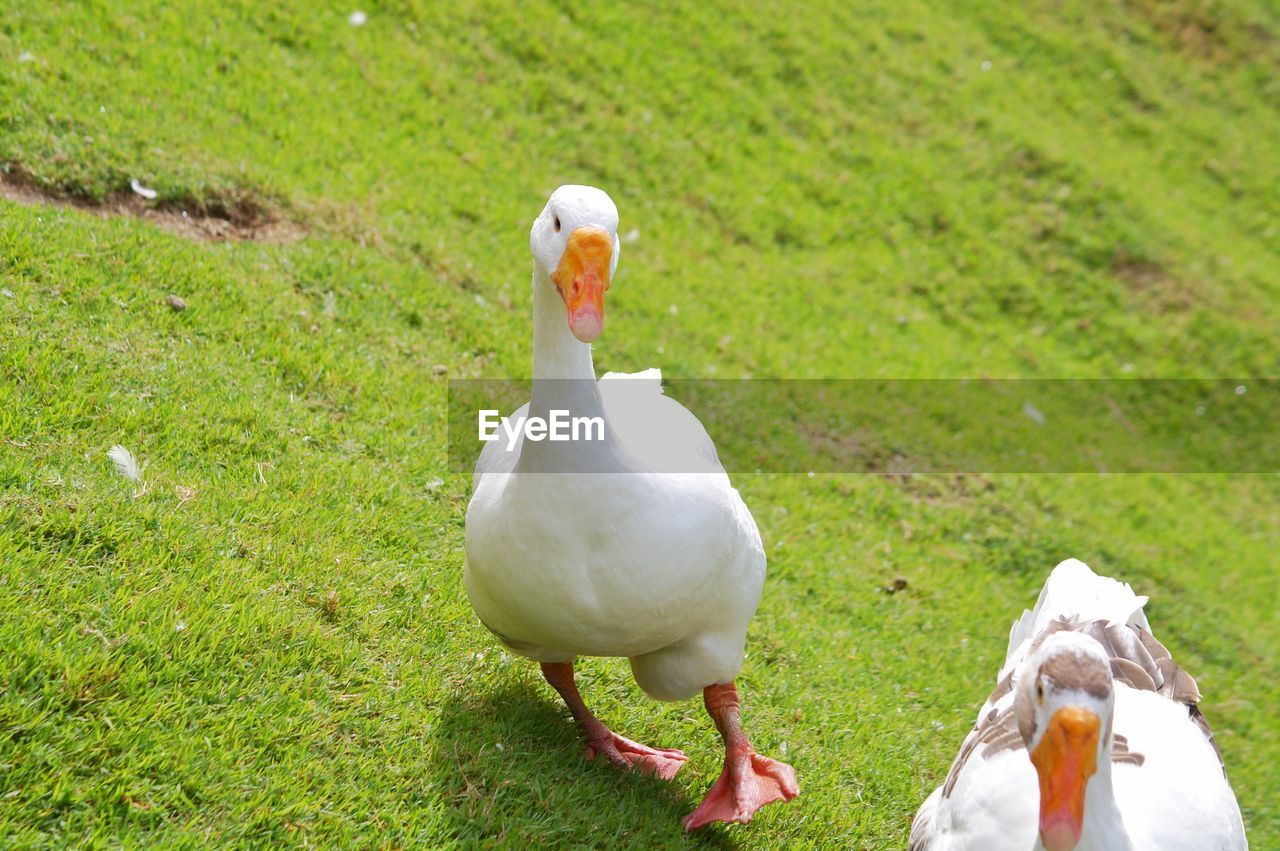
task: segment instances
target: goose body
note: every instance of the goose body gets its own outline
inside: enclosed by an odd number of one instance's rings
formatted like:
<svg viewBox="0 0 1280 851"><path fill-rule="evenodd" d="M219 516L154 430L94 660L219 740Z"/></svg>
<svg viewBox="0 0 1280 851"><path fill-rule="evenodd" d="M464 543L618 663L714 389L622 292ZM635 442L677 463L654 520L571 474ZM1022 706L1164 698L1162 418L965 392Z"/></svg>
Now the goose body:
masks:
<svg viewBox="0 0 1280 851"><path fill-rule="evenodd" d="M760 807L799 793L792 768L755 753L741 727L735 679L743 661L747 628L759 602L765 576L765 555L755 520L720 464L710 436L692 413L663 394L659 370L596 379L589 345L603 329L604 300L618 260L617 210L606 194L592 187L566 186L556 190L532 228L534 330L533 397L510 420L547 420L558 412L603 424L590 440L534 440L526 430L513 444L490 443L478 459L466 523L466 590L479 619L508 648L539 663L548 682L561 695L587 740L587 755L671 779L686 759L679 750L647 747L614 733L590 712L574 684L573 661L579 655L628 657L636 681L649 696L664 700L686 699L700 693L727 747L724 770L699 807L683 821L690 830L717 820L747 822Z"/></svg>
<svg viewBox="0 0 1280 851"><path fill-rule="evenodd" d="M1194 680L1181 669L1151 633L1143 608L1147 598L1135 595L1128 585L1095 574L1080 561L1068 560L1054 569L1034 609L1024 613L1011 631L1008 653L995 689L982 708L947 777L920 808L912 825L910 851L1033 851L1071 849L1078 851L1240 851L1247 848L1240 812L1207 723L1197 706L1200 696ZM1054 704L1056 691L1084 696L1073 702L1094 708L1101 719L1095 772L1085 778L1076 841L1042 806L1047 779L1033 759L1027 739L1044 734L1046 712L1041 704L1074 705L1065 698ZM1094 681L1078 659L1097 660ZM1035 689L1048 683L1050 695L1038 699ZM1108 696L1094 700L1085 685Z"/></svg>
<svg viewBox="0 0 1280 851"><path fill-rule="evenodd" d="M718 462L710 438L693 415L662 393L657 369L633 376L608 375L597 384L611 444L584 461L585 469L565 473L559 445L519 441L511 450L492 442L479 459L467 523L467 590L479 619L513 651L540 662L566 662L579 655L630 657L638 684L655 699L689 699L710 683L732 681L741 665L747 627L759 601L765 574L765 556L755 521ZM525 405L513 419L529 415Z"/></svg>

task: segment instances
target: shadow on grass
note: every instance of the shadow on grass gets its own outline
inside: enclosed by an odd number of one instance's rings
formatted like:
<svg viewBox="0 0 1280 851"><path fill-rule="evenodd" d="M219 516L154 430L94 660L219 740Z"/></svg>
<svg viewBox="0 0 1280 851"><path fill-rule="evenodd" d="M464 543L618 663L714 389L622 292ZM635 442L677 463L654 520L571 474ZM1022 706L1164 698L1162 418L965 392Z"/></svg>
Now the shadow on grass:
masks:
<svg viewBox="0 0 1280 851"><path fill-rule="evenodd" d="M679 779L670 783L619 770L601 760L587 761L572 718L552 698L513 684L485 694L472 694L444 704L439 724L432 732L432 769L446 804L451 837L465 844L588 845L598 847L690 847L737 848L736 841L715 828L686 836L679 820L697 805Z"/></svg>

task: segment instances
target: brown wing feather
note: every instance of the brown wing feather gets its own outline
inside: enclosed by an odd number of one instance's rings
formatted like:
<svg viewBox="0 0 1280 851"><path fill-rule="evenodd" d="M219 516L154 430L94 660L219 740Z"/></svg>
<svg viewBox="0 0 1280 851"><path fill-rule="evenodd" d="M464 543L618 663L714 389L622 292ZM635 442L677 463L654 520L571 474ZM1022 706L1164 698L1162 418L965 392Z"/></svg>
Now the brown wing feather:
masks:
<svg viewBox="0 0 1280 851"><path fill-rule="evenodd" d="M1112 656L1111 661L1111 670L1113 679L1138 690L1157 691L1157 686L1150 674L1137 664L1127 659Z"/></svg>
<svg viewBox="0 0 1280 851"><path fill-rule="evenodd" d="M1124 763L1139 766L1143 765L1145 761L1145 756L1141 753L1130 751L1128 745L1127 739L1121 734L1116 734L1113 736L1112 763Z"/></svg>

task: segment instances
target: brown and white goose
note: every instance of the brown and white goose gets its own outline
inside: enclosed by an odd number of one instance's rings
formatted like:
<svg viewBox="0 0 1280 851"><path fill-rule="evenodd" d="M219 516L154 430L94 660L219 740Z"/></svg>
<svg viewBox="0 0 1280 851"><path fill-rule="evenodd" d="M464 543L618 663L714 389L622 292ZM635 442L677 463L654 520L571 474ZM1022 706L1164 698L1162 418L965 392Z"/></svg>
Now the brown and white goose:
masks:
<svg viewBox="0 0 1280 851"><path fill-rule="evenodd" d="M1241 815L1207 722L1199 708L1200 695L1196 684L1152 634L1143 607L1148 598L1135 595L1128 585L1098 575L1074 558L1056 566L1034 607L1012 626L1006 662L944 782L921 806L912 825L910 851L1235 851L1247 848Z"/></svg>

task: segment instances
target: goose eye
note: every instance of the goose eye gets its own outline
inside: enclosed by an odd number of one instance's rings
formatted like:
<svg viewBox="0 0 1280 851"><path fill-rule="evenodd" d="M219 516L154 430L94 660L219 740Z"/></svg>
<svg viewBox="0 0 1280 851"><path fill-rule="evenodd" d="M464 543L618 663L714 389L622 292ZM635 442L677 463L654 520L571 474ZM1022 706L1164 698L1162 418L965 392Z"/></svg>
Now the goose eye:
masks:
<svg viewBox="0 0 1280 851"><path fill-rule="evenodd" d="M1037 699L1041 702L1043 702L1044 693L1043 684L1038 682L1036 687L1037 695Z"/></svg>
<svg viewBox="0 0 1280 851"><path fill-rule="evenodd" d="M557 215L554 219L554 230L558 233L561 229L561 221Z"/></svg>

